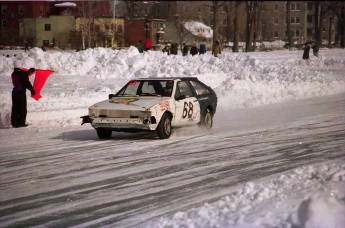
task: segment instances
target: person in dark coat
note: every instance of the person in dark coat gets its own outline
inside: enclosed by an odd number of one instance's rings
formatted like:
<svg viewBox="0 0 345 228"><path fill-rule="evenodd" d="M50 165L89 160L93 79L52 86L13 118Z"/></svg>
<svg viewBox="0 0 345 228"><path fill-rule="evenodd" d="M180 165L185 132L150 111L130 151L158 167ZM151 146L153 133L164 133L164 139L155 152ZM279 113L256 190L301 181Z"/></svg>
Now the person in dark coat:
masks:
<svg viewBox="0 0 345 228"><path fill-rule="evenodd" d="M197 54L198 54L198 50L195 44L191 47L190 52L190 54L193 56Z"/></svg>
<svg viewBox="0 0 345 228"><path fill-rule="evenodd" d="M171 45L170 52L172 55L177 55L178 53L178 44L177 43L174 43Z"/></svg>
<svg viewBox="0 0 345 228"><path fill-rule="evenodd" d="M11 125L15 128L28 126L26 123L27 110L27 106L26 89L30 90L32 97L35 93L35 92L29 79L29 75L35 71L35 69L31 68L27 71L22 70L23 64L19 59L14 62L14 70L11 76L13 85L14 87L12 91L12 104L11 121Z"/></svg>
<svg viewBox="0 0 345 228"><path fill-rule="evenodd" d="M187 56L189 50L188 46L184 43L183 42L183 47L182 52L183 56Z"/></svg>
<svg viewBox="0 0 345 228"><path fill-rule="evenodd" d="M309 59L310 45L308 41L305 45L304 50L303 57L301 58L305 59Z"/></svg>

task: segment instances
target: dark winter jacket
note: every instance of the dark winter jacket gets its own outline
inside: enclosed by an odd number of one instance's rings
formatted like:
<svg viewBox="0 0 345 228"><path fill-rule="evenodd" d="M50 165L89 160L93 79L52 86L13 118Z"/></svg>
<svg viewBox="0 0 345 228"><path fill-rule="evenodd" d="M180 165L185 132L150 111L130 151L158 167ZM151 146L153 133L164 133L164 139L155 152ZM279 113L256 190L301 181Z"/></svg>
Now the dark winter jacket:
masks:
<svg viewBox="0 0 345 228"><path fill-rule="evenodd" d="M198 54L198 50L196 46L192 46L190 52L190 54L194 56L194 55Z"/></svg>
<svg viewBox="0 0 345 228"><path fill-rule="evenodd" d="M31 68L27 71L25 71L19 68L15 68L11 76L13 85L14 86L13 90L16 91L22 91L27 89L33 93L34 93L34 90L30 81L29 80L29 75L35 71L35 69L33 68Z"/></svg>

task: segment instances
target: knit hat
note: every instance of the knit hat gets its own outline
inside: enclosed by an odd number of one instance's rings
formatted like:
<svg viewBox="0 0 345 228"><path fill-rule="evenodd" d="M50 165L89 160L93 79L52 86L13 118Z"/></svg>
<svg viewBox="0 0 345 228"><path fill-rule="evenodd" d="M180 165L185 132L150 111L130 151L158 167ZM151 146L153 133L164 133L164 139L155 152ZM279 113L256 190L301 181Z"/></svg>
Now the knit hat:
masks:
<svg viewBox="0 0 345 228"><path fill-rule="evenodd" d="M14 63L14 68L22 68L23 66L23 62L20 60L15 60Z"/></svg>

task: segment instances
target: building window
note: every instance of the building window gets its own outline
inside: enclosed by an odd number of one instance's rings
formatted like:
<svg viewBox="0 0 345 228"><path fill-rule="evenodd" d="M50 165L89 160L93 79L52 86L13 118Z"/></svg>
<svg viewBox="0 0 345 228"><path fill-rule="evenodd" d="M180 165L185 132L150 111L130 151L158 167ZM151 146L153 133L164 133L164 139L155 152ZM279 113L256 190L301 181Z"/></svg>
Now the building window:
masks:
<svg viewBox="0 0 345 228"><path fill-rule="evenodd" d="M95 25L95 30L96 32L100 32L100 25Z"/></svg>
<svg viewBox="0 0 345 228"><path fill-rule="evenodd" d="M278 11L279 7L279 6L276 2L275 7L275 11Z"/></svg>
<svg viewBox="0 0 345 228"><path fill-rule="evenodd" d="M298 24L300 24L300 17L296 17L295 19L295 23Z"/></svg>
<svg viewBox="0 0 345 228"><path fill-rule="evenodd" d="M122 27L123 26L119 25L117 27L118 32L121 33L122 33Z"/></svg>
<svg viewBox="0 0 345 228"><path fill-rule="evenodd" d="M277 26L279 23L279 18L277 16L274 21L274 22Z"/></svg>
<svg viewBox="0 0 345 228"><path fill-rule="evenodd" d="M311 15L307 15L307 23L313 23L313 16Z"/></svg>
<svg viewBox="0 0 345 228"><path fill-rule="evenodd" d="M24 14L24 6L23 5L19 5L18 8L18 14Z"/></svg>
<svg viewBox="0 0 345 228"><path fill-rule="evenodd" d="M43 15L44 13L44 7L42 6L40 6L40 15Z"/></svg>
<svg viewBox="0 0 345 228"><path fill-rule="evenodd" d="M213 6L210 6L210 12L213 13L214 11L214 10Z"/></svg>
<svg viewBox="0 0 345 228"><path fill-rule="evenodd" d="M313 10L313 3L312 2L308 2L307 5L308 10Z"/></svg>
<svg viewBox="0 0 345 228"><path fill-rule="evenodd" d="M290 19L291 24L294 24L295 23L295 19L296 18L292 17Z"/></svg>
<svg viewBox="0 0 345 228"><path fill-rule="evenodd" d="M227 12L227 6L225 5L223 5L223 9L222 7L224 13Z"/></svg>
<svg viewBox="0 0 345 228"><path fill-rule="evenodd" d="M6 20L2 20L1 26L3 27L1 28L7 28L7 21Z"/></svg>
<svg viewBox="0 0 345 228"><path fill-rule="evenodd" d="M293 3L290 4L290 9L291 11L295 11L295 4Z"/></svg>
<svg viewBox="0 0 345 228"><path fill-rule="evenodd" d="M1 5L1 14L7 14L7 6L5 5Z"/></svg>
<svg viewBox="0 0 345 228"><path fill-rule="evenodd" d="M300 36L300 32L301 31L297 30L295 31L296 37L299 37Z"/></svg>
<svg viewBox="0 0 345 228"><path fill-rule="evenodd" d="M274 31L274 37L277 38L279 37L279 35L278 31Z"/></svg>
<svg viewBox="0 0 345 228"><path fill-rule="evenodd" d="M51 24L45 24L45 31L51 31Z"/></svg>
<svg viewBox="0 0 345 228"><path fill-rule="evenodd" d="M300 11L301 10L301 6L300 3L296 3L296 11Z"/></svg>
<svg viewBox="0 0 345 228"><path fill-rule="evenodd" d="M326 32L326 28L324 26L322 30L324 32Z"/></svg>
<svg viewBox="0 0 345 228"><path fill-rule="evenodd" d="M307 35L308 37L312 36L312 29L308 28L307 31Z"/></svg>
<svg viewBox="0 0 345 228"><path fill-rule="evenodd" d="M188 12L189 11L188 6L185 6L184 11L184 12Z"/></svg>
<svg viewBox="0 0 345 228"><path fill-rule="evenodd" d="M223 26L226 26L227 24L227 19L225 19L227 18L223 19Z"/></svg>
<svg viewBox="0 0 345 228"><path fill-rule="evenodd" d="M199 6L197 10L198 13L201 13L201 7Z"/></svg>

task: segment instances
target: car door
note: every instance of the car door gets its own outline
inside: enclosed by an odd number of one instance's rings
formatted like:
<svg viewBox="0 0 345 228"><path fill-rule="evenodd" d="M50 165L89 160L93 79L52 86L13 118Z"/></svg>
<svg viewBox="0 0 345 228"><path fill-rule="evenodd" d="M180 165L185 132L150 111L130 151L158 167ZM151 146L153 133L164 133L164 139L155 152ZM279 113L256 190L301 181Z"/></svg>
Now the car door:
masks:
<svg viewBox="0 0 345 228"><path fill-rule="evenodd" d="M191 88L189 83L186 81L178 81L176 87L175 94L174 99L175 97L175 118L174 125L177 126L182 126L191 125L199 122L200 118L200 106L198 100L194 96Z"/></svg>

